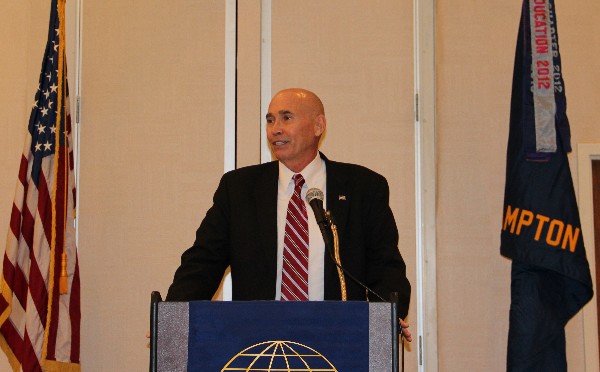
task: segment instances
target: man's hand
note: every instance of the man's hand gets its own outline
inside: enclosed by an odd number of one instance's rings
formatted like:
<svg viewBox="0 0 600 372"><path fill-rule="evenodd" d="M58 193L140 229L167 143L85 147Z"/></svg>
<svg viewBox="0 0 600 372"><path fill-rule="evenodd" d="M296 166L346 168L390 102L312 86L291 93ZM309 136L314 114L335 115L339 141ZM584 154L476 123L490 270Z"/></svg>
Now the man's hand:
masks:
<svg viewBox="0 0 600 372"><path fill-rule="evenodd" d="M401 318L400 321L401 332L404 338L405 339L409 342L413 341L412 340L412 336L410 332L407 328L409 327L409 324L405 323Z"/></svg>

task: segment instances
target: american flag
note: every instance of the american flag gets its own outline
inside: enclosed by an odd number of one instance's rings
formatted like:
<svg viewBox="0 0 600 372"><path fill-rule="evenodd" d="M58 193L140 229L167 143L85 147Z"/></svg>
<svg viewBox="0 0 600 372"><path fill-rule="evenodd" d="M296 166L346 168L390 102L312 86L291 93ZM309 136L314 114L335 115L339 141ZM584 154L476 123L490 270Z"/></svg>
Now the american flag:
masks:
<svg viewBox="0 0 600 372"><path fill-rule="evenodd" d="M0 305L0 345L5 352L14 371L80 371L80 285L74 223L75 213L75 191L65 47L64 16L65 0L52 0L48 38L38 87L27 130L23 154L21 160L2 270Z"/></svg>

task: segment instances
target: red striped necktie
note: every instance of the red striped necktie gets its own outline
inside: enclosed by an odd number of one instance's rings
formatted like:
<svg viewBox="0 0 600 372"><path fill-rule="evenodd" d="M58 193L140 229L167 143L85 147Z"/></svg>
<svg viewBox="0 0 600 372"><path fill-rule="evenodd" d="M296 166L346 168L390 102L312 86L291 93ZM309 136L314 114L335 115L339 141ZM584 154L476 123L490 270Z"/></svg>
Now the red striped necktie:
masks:
<svg viewBox="0 0 600 372"><path fill-rule="evenodd" d="M281 292L281 301L308 300L308 243L309 243L307 210L305 204L301 198L301 189L305 182L301 174L296 174L293 178L295 185L294 192L289 202L287 211L284 241Z"/></svg>

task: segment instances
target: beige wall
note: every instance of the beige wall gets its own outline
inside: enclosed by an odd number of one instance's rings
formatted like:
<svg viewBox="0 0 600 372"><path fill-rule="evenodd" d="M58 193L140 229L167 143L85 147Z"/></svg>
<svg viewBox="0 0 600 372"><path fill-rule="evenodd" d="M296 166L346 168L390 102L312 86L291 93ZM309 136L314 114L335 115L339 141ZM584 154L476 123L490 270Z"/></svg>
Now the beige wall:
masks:
<svg viewBox="0 0 600 372"><path fill-rule="evenodd" d="M437 230L438 252L438 272L439 359L440 371L505 371L506 348L510 299L510 262L499 255L499 242L504 186L505 159L514 54L521 7L519 2L476 3L467 1L438 1L436 42L437 96L438 204Z"/></svg>
<svg viewBox="0 0 600 372"><path fill-rule="evenodd" d="M224 1L88 1L83 1L82 98L79 246L82 281L82 354L84 371L146 371L148 352L145 347L150 291L158 290L165 294L182 251L193 242L194 232L209 205L223 168L224 68ZM498 254L512 67L521 2L438 0L436 33L437 89L437 152L438 186L437 205L439 352L439 371L504 371L510 297L510 263ZM412 1L306 1L273 0L272 92L288 86L304 86L320 94L326 106L329 128L322 150L333 160L361 163L385 175L391 186L391 202L400 232L400 246L414 290L409 318L416 334L416 291L414 173ZM25 127L37 81L47 30L48 1L30 0L5 4L5 21L1 24L0 85L0 119L5 132L0 148L0 236L6 233ZM574 146L582 142L600 142L600 130L594 120L598 115L600 3L590 0L557 3L560 40ZM239 1L237 166L254 164L260 160L260 0ZM569 370L583 371L583 322L579 315L567 325ZM415 341L406 354L406 371L417 371L417 350ZM0 354L0 371L9 369L4 356Z"/></svg>

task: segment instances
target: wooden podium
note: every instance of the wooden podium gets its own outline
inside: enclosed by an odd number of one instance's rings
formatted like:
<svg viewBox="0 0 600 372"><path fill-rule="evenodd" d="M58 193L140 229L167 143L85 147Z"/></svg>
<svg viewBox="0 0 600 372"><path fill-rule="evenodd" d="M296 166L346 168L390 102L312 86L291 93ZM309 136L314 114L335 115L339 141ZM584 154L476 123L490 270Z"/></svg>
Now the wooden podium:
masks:
<svg viewBox="0 0 600 372"><path fill-rule="evenodd" d="M232 371L282 371L359 372L363 371L398 372L399 329L396 303L340 302L336 301L304 302L261 301L227 302L196 301L190 302L163 302L158 291L151 294L151 313L150 372L199 371L205 372Z"/></svg>

